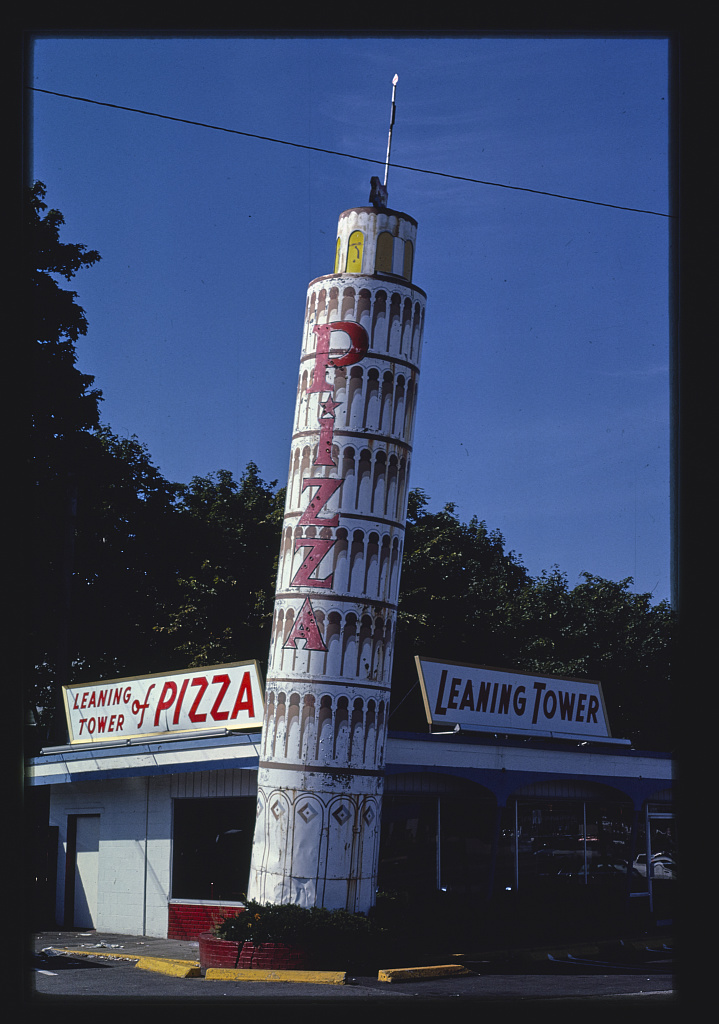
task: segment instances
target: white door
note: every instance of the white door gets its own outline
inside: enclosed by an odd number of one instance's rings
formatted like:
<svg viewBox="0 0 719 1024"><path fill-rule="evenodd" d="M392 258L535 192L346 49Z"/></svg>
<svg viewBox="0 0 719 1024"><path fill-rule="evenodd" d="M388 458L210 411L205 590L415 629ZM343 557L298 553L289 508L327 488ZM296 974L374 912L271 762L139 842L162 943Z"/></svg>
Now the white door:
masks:
<svg viewBox="0 0 719 1024"><path fill-rule="evenodd" d="M97 913L100 815L77 815L73 923L75 927L95 928Z"/></svg>

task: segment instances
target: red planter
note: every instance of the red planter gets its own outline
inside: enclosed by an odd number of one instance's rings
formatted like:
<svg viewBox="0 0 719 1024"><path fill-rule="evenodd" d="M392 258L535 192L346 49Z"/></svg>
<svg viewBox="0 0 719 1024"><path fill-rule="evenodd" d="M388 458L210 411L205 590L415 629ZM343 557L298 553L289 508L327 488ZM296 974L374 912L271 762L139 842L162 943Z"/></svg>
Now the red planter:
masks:
<svg viewBox="0 0 719 1024"><path fill-rule="evenodd" d="M310 965L309 956L305 951L296 947L278 943L265 943L257 947L251 942L244 942L237 966L244 969L289 970L298 970L307 969Z"/></svg>
<svg viewBox="0 0 719 1024"><path fill-rule="evenodd" d="M215 967L249 969L282 970L297 970L306 969L311 965L309 956L305 951L295 947L277 943L265 943L257 947L251 942L244 943L216 938L209 931L199 935L199 959L202 968Z"/></svg>
<svg viewBox="0 0 719 1024"><path fill-rule="evenodd" d="M204 932L199 935L199 956L201 968L213 967L234 968L238 966L242 943L217 938L210 932Z"/></svg>

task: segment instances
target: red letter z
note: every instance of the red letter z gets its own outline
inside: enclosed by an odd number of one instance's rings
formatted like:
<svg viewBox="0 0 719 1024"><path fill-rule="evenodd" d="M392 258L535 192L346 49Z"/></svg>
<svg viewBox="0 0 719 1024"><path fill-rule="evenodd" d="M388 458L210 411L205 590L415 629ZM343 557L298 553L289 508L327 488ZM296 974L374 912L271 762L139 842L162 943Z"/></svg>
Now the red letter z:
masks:
<svg viewBox="0 0 719 1024"><path fill-rule="evenodd" d="M335 543L335 540L316 538L298 538L295 542L295 552L302 547L312 547L311 551L305 558L291 581L290 586L295 587L303 586L328 588L332 586L333 573L323 579L310 578L310 574L319 567L320 562Z"/></svg>

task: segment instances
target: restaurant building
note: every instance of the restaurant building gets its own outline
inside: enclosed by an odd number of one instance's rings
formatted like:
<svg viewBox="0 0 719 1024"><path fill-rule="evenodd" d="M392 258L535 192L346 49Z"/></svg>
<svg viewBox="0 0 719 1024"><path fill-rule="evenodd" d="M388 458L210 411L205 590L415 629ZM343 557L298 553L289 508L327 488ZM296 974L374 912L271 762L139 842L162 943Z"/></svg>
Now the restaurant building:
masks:
<svg viewBox="0 0 719 1024"><path fill-rule="evenodd" d="M388 732L384 756L384 783L377 887L418 901L440 891L482 907L504 893L575 892L590 886L622 893L627 904L643 908L657 922L665 915L675 878L672 762L668 754L633 749L629 742L611 736L599 683L416 659L427 717L427 733ZM65 688L69 743L44 749L26 765L26 784L48 807L45 860L52 926L136 935L191 939L240 907L247 888L258 799L257 777L262 734L263 686L255 661ZM350 741L347 719L337 712L330 726L338 751ZM292 743L292 727L278 733L278 742Z"/></svg>

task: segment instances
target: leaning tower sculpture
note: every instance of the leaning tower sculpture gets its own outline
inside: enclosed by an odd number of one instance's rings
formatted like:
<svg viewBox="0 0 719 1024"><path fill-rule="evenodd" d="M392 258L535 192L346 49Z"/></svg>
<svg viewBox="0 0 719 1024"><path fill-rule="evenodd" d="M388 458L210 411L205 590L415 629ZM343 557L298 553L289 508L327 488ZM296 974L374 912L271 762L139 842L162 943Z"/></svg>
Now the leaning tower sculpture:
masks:
<svg viewBox="0 0 719 1024"><path fill-rule="evenodd" d="M265 709L259 766L257 813L248 896L260 902L289 903L366 912L375 902L385 749L394 643L426 295L411 282L418 223L407 214L388 209L386 185L373 177L370 205L346 210L339 217L334 273L312 280L308 289L265 697Z"/></svg>

